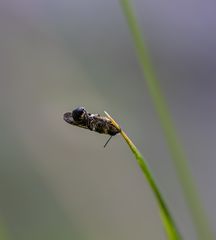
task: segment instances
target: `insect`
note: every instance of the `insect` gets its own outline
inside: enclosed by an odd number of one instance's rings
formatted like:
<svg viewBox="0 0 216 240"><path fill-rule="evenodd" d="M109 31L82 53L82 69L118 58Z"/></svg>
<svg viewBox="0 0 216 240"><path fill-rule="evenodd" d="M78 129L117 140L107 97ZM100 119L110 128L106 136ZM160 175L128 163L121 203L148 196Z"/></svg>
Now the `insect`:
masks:
<svg viewBox="0 0 216 240"><path fill-rule="evenodd" d="M119 129L114 126L109 118L100 116L99 114L92 114L87 112L84 107L78 107L71 112L66 112L64 115L63 119L68 123L72 125L80 127L103 134L107 134L111 136L110 137L105 144L104 147L106 147L106 146L112 137L119 133L120 133L120 129Z"/></svg>

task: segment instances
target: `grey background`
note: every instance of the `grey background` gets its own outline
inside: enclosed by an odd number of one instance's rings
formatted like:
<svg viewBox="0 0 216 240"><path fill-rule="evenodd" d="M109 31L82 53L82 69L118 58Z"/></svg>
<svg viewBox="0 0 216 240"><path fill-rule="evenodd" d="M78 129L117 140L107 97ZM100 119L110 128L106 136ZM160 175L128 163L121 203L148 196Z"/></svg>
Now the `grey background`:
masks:
<svg viewBox="0 0 216 240"><path fill-rule="evenodd" d="M93 113L102 113L105 109L118 121L148 160L168 204L185 239L196 239L190 218L162 132L137 61L132 40L118 1L78 1L22 0L18 1L2 0L0 4L0 142L0 233L3 239L97 239L125 239L165 239L155 200L130 151L120 136L116 136L104 150L103 145L108 137L67 125L62 119L63 113L81 105ZM178 132L189 160L189 165L197 183L199 191L213 228L216 229L215 150L216 131L215 92L216 60L215 3L211 1L137 1L133 2L145 37L160 84L164 93Z"/></svg>

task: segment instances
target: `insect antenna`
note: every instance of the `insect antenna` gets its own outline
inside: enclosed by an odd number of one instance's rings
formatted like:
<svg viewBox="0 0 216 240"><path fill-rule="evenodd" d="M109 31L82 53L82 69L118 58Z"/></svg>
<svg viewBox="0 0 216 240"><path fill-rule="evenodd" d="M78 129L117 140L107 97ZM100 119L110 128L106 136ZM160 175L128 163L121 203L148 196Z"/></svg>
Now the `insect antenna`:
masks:
<svg viewBox="0 0 216 240"><path fill-rule="evenodd" d="M113 136L111 135L105 144L104 147L104 149Z"/></svg>

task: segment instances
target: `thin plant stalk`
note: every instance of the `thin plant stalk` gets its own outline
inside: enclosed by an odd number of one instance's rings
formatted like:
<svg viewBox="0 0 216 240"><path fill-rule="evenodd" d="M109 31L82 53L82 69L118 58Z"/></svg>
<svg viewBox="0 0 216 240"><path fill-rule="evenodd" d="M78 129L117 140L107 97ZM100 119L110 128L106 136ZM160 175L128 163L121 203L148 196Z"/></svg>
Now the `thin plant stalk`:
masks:
<svg viewBox="0 0 216 240"><path fill-rule="evenodd" d="M211 240L216 239L213 234L212 230L209 223L197 190L191 173L189 169L187 160L182 147L179 140L169 111L155 74L146 45L140 30L136 17L129 0L120 0L123 12L125 16L135 44L137 54L142 71L145 78L150 95L152 98L156 112L158 113L159 118L170 153L178 176L188 205L191 212L191 214L196 230L197 235L197 239L203 240L206 239Z"/></svg>
<svg viewBox="0 0 216 240"><path fill-rule="evenodd" d="M181 240L181 237L179 233L169 210L163 198L161 193L158 188L155 180L147 163L139 151L127 135L120 127L112 117L106 112L105 113L107 116L112 122L116 128L120 130L120 133L127 143L135 157L140 168L143 174L146 178L148 183L149 183L150 187L153 192L158 203L159 208L160 210L160 214L165 231L167 235L167 239L172 240Z"/></svg>

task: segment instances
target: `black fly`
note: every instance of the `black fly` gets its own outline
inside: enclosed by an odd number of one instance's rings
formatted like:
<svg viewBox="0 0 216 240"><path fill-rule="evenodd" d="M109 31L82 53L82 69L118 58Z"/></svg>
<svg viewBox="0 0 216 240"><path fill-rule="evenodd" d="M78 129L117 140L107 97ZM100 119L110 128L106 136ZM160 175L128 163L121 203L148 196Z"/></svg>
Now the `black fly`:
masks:
<svg viewBox="0 0 216 240"><path fill-rule="evenodd" d="M82 107L77 107L76 109L71 112L66 112L64 115L64 119L67 123L93 131L103 134L107 134L111 136L110 137L103 147L105 147L112 137L113 136L119 133L120 133L120 129L116 128L112 123L111 120L106 117L103 117L98 114L93 114L89 113Z"/></svg>

